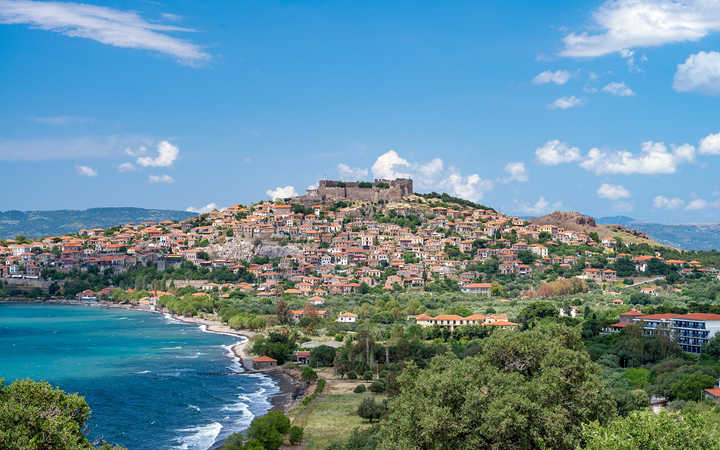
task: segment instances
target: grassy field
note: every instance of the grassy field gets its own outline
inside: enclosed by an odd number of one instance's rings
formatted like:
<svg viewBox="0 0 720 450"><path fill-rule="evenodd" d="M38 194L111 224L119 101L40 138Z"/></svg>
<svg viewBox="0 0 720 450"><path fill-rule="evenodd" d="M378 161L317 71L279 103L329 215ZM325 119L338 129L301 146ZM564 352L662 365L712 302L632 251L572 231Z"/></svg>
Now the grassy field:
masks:
<svg viewBox="0 0 720 450"><path fill-rule="evenodd" d="M303 448L310 449L323 449L335 441L347 437L355 428L370 427L369 423L356 414L358 406L364 398L373 396L378 400L383 400L383 396L370 393L359 394L351 393L336 394L331 389L317 397L310 405L305 406L299 405L289 413L294 419L293 424L304 427L304 435Z"/></svg>

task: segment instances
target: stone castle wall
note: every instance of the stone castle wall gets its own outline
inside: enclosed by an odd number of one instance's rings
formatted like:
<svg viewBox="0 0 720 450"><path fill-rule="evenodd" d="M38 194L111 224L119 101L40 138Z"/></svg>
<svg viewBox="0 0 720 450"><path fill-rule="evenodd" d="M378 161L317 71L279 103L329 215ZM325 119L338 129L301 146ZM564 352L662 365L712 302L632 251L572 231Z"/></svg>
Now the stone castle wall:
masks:
<svg viewBox="0 0 720 450"><path fill-rule="evenodd" d="M306 195L293 198L291 202L309 205L315 203L327 203L341 201L352 202L356 201L365 202L376 202L383 201L388 202L399 201L413 193L413 183L411 179L402 179L390 180L376 179L370 187L361 187L361 182L348 182L328 180L321 180L317 189L308 189ZM380 187L385 185L389 187Z"/></svg>

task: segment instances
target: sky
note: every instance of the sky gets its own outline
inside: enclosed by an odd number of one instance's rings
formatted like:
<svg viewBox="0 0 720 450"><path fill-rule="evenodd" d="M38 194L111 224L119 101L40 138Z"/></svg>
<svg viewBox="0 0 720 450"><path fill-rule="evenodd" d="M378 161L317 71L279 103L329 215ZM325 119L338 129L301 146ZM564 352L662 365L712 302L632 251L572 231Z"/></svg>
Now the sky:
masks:
<svg viewBox="0 0 720 450"><path fill-rule="evenodd" d="M203 2L195 1L88 1L84 3L0 0L0 178L4 186L0 210L84 209L89 207L126 206L199 211L303 193L320 179L368 180L375 178L412 177L417 192L447 192L519 216L535 216L558 210L573 210L597 217L620 215L661 223L720 222L720 2L705 0L637 0L552 2L522 1L264 1Z"/></svg>

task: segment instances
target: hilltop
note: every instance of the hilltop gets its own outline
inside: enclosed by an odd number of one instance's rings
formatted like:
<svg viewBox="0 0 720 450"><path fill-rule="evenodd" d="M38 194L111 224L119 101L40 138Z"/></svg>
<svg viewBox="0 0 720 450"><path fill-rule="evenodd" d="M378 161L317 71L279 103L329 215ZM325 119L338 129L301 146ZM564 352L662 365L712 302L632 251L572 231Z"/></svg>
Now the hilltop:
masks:
<svg viewBox="0 0 720 450"><path fill-rule="evenodd" d="M156 222L166 220L179 221L193 217L197 214L183 211L139 208L131 207L106 207L81 210L16 211L18 210L0 211L0 238L11 238L17 235L23 235L34 238L56 235L75 233L82 229L93 228L104 228L129 223Z"/></svg>
<svg viewBox="0 0 720 450"><path fill-rule="evenodd" d="M603 217L598 219L598 224L618 224L638 230L649 235L656 241L668 246L690 250L711 250L720 248L720 223L678 224L665 224L646 222L625 216L616 216L614 217Z"/></svg>

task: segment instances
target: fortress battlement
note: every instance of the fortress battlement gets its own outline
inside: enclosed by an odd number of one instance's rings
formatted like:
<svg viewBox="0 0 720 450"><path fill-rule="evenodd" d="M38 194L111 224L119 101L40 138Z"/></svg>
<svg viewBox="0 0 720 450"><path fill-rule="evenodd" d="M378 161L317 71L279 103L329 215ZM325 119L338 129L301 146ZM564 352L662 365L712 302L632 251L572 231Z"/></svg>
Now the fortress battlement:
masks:
<svg viewBox="0 0 720 450"><path fill-rule="evenodd" d="M392 180L376 179L372 182L358 181L320 180L316 189L308 189L305 195L293 198L290 202L308 205L319 203L328 203L341 201L352 202L378 202L383 201L388 202L399 201L413 193L413 183L411 179L398 179Z"/></svg>

